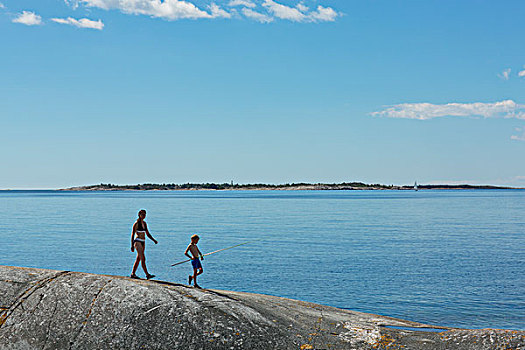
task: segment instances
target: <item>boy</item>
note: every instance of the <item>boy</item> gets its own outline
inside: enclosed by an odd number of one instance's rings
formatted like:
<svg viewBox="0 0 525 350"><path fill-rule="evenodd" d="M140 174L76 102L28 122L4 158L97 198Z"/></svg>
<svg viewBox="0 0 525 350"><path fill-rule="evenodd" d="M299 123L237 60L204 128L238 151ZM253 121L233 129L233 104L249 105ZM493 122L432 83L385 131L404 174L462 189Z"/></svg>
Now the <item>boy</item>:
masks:
<svg viewBox="0 0 525 350"><path fill-rule="evenodd" d="M192 266L194 271L193 276L191 274L188 279L190 287L193 279L195 288L201 288L197 283L197 276L203 273L203 268L199 259L199 255L202 261L204 258L197 246L198 241L200 239L198 235L194 234L191 238L191 242L186 249L184 254L191 259ZM192 254L191 257L188 253L188 250Z"/></svg>

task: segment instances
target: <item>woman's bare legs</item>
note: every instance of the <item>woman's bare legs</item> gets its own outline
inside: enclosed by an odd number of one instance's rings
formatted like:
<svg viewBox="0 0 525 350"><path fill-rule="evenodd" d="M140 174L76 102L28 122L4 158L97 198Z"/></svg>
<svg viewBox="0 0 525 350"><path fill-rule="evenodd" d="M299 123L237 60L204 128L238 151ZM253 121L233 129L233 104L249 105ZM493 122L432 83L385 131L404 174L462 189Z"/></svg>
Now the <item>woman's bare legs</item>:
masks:
<svg viewBox="0 0 525 350"><path fill-rule="evenodd" d="M138 266L140 262L144 271L148 277L149 273L146 266L146 260L144 252L144 247L143 243L137 242L134 243L134 244L136 252L137 252L137 257L134 264L132 272L132 275L135 275Z"/></svg>
<svg viewBox="0 0 525 350"><path fill-rule="evenodd" d="M133 266L132 272L132 276L135 276L136 271L138 267L140 260L139 255L138 257L138 253L137 251L137 256Z"/></svg>

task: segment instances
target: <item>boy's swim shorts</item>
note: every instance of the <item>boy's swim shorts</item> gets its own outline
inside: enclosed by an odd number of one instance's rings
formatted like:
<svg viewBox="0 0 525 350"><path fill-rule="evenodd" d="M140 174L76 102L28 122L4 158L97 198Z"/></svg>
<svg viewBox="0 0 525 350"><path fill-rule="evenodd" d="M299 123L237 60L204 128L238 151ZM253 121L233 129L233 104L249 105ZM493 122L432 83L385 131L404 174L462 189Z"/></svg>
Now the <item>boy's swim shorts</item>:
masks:
<svg viewBox="0 0 525 350"><path fill-rule="evenodd" d="M194 269L202 269L202 266L200 261L197 257L196 259L191 260L192 265Z"/></svg>

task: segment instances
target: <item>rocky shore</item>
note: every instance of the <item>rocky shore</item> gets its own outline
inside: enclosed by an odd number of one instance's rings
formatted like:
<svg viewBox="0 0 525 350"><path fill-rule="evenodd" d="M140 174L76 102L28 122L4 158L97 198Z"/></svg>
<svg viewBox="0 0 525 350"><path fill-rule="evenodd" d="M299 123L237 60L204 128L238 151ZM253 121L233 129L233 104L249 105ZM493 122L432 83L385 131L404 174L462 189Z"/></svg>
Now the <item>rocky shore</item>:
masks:
<svg viewBox="0 0 525 350"><path fill-rule="evenodd" d="M493 329L473 330L445 328L381 316L350 311L294 300L271 296L227 291L194 289L184 285L158 281L134 280L124 277L18 267L0 266L0 349L258 349L470 349L474 350L495 349L525 349L525 332Z"/></svg>

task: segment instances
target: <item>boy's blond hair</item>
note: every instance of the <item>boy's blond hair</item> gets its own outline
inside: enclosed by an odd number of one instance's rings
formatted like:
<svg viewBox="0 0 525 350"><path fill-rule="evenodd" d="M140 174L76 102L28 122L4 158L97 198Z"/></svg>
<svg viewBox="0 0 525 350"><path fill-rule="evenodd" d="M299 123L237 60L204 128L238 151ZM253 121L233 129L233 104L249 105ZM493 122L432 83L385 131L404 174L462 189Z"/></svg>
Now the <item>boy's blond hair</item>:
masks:
<svg viewBox="0 0 525 350"><path fill-rule="evenodd" d="M195 234L191 236L191 241L198 240L201 238L196 234Z"/></svg>

